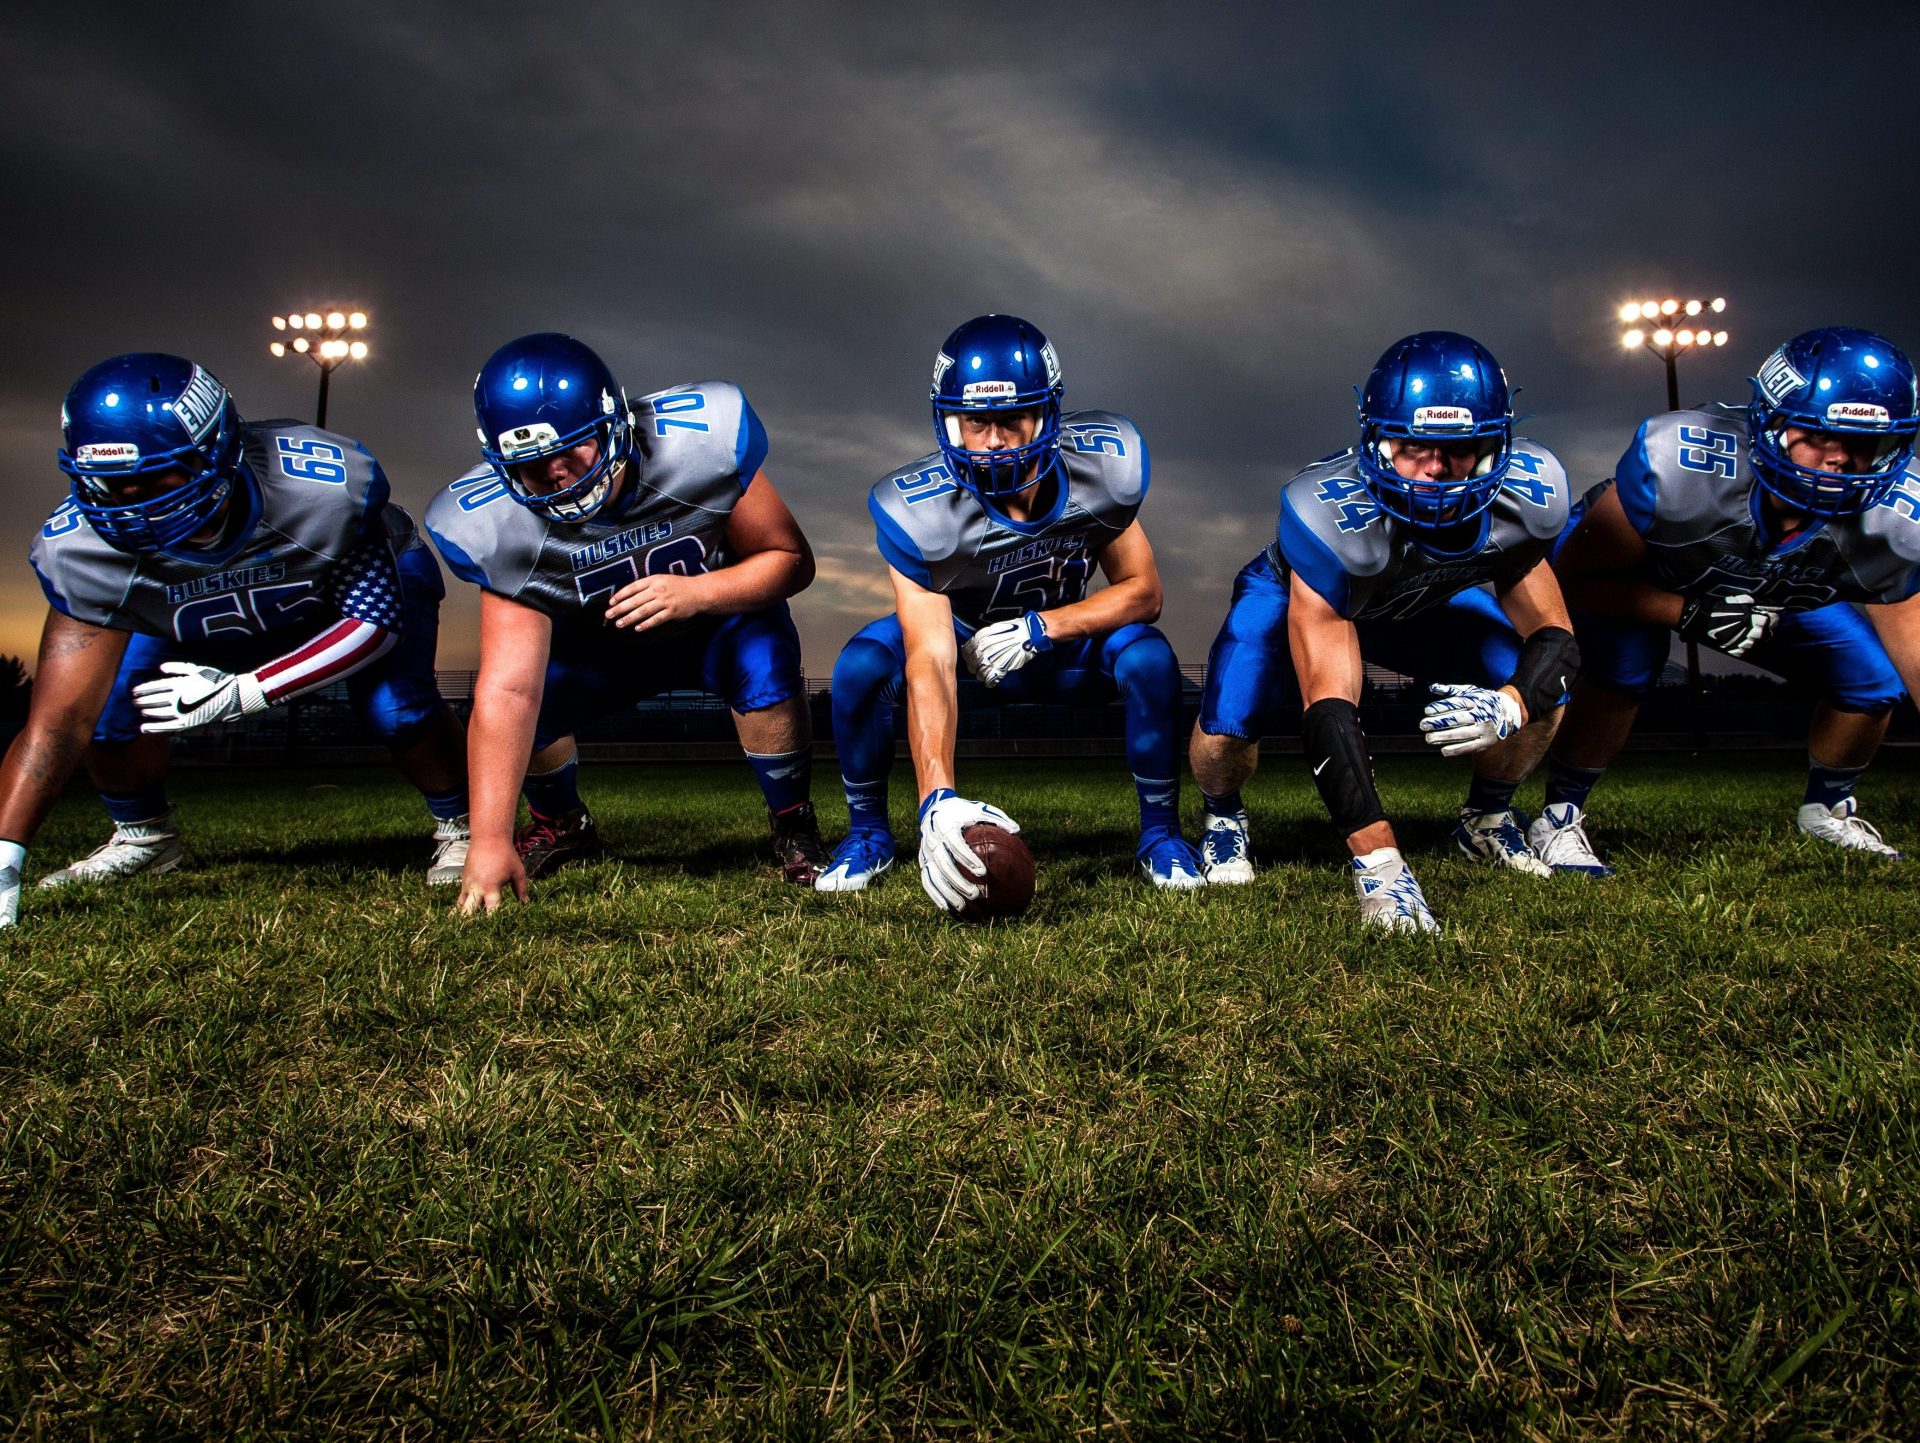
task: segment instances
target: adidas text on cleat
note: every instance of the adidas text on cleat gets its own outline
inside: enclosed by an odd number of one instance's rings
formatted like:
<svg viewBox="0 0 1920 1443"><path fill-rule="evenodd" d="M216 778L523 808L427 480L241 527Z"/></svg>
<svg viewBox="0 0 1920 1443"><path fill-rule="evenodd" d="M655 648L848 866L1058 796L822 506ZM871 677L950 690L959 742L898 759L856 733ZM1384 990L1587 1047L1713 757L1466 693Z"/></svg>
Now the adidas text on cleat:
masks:
<svg viewBox="0 0 1920 1443"><path fill-rule="evenodd" d="M1161 827L1143 835L1136 856L1143 873L1154 887L1179 890L1199 888L1207 883L1200 854L1178 834Z"/></svg>
<svg viewBox="0 0 1920 1443"><path fill-rule="evenodd" d="M1534 856L1554 872L1574 874L1597 878L1613 876L1614 870L1597 856L1584 830L1584 814L1580 807L1571 803L1558 803L1547 806L1540 817L1533 821L1527 832L1527 842Z"/></svg>
<svg viewBox="0 0 1920 1443"><path fill-rule="evenodd" d="M862 890L894 865L895 853L891 833L878 829L858 829L846 835L833 851L825 868L814 881L815 890L823 892L852 892Z"/></svg>
<svg viewBox="0 0 1920 1443"><path fill-rule="evenodd" d="M452 886L460 882L471 841L468 817L464 814L458 817L438 819L433 838L435 849L427 871L428 886Z"/></svg>
<svg viewBox="0 0 1920 1443"><path fill-rule="evenodd" d="M145 822L117 824L108 842L88 855L40 879L39 887L54 888L74 883L108 881L139 875L161 875L176 869L183 857L183 847L171 814Z"/></svg>
<svg viewBox="0 0 1920 1443"><path fill-rule="evenodd" d="M1464 808L1452 835L1453 841L1460 851L1474 861L1516 871L1525 875L1543 878L1551 876L1552 869L1533 854L1516 813L1511 810L1485 813L1468 812Z"/></svg>
<svg viewBox="0 0 1920 1443"><path fill-rule="evenodd" d="M774 861L781 867L785 882L811 887L831 861L820 834L813 806L809 801L777 814L769 813Z"/></svg>
<svg viewBox="0 0 1920 1443"><path fill-rule="evenodd" d="M1385 847L1351 860L1353 879L1363 918L1369 923L1393 931L1418 932L1439 932L1439 927L1410 868L1397 848Z"/></svg>
<svg viewBox="0 0 1920 1443"><path fill-rule="evenodd" d="M545 876L565 865L591 860L599 856L602 848L594 821L585 807L556 818L548 818L535 814L514 834L514 845L530 881Z"/></svg>
<svg viewBox="0 0 1920 1443"><path fill-rule="evenodd" d="M1857 815L1857 800L1849 795L1830 809L1816 802L1804 804L1798 809L1797 826L1800 833L1844 849L1861 851L1891 860L1904 860L1904 854L1884 842L1877 828Z"/></svg>
<svg viewBox="0 0 1920 1443"><path fill-rule="evenodd" d="M1201 865L1206 881L1212 885L1235 885L1249 883L1255 878L1251 861L1247 812L1240 811L1230 814L1205 813L1205 830L1200 845Z"/></svg>

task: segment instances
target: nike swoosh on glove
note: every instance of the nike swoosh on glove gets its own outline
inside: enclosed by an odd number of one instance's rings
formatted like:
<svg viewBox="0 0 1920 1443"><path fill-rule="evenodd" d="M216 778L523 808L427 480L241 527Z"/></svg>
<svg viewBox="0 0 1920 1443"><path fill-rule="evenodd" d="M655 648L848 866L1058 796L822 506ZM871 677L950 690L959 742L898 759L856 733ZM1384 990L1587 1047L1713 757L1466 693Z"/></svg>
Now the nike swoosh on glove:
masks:
<svg viewBox="0 0 1920 1443"><path fill-rule="evenodd" d="M234 675L209 666L170 660L161 664L162 677L135 687L131 695L143 718L141 731L150 735L185 731L266 710L269 704L253 673Z"/></svg>
<svg viewBox="0 0 1920 1443"><path fill-rule="evenodd" d="M963 644L962 651L969 667L977 678L989 687L997 686L1008 675L1024 666L1038 654L1053 649L1043 619L1036 613L1030 610L1021 617L999 622L979 629Z"/></svg>
<svg viewBox="0 0 1920 1443"><path fill-rule="evenodd" d="M919 862L923 889L938 906L953 913L980 895L987 869L963 837L966 827L985 822L1016 834L1021 827L997 807L960 798L951 789L937 789L921 806Z"/></svg>
<svg viewBox="0 0 1920 1443"><path fill-rule="evenodd" d="M1685 602L1677 629L1684 638L1705 642L1728 656L1739 657L1764 641L1782 616L1783 607L1758 603L1751 594L1740 593L1722 597L1710 596L1693 598Z"/></svg>
<svg viewBox="0 0 1920 1443"><path fill-rule="evenodd" d="M1466 755L1489 749L1517 731L1524 724L1520 704L1507 692L1470 685L1432 684L1429 689L1437 699L1426 706L1419 728L1429 744L1439 746L1444 756Z"/></svg>

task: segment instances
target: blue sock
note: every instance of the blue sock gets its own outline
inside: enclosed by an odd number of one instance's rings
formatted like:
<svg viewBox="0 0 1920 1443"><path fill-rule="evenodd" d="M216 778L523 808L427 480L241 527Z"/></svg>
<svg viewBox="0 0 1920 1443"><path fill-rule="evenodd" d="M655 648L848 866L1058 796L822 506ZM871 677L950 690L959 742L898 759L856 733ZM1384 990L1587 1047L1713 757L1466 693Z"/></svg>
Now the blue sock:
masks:
<svg viewBox="0 0 1920 1443"><path fill-rule="evenodd" d="M533 813L548 819L559 818L584 808L577 789L578 771L578 758L577 753L564 764L545 773L529 772L523 782L522 791Z"/></svg>
<svg viewBox="0 0 1920 1443"><path fill-rule="evenodd" d="M172 808L163 783L153 787L126 794L101 792L100 797L115 824L135 824L156 821L171 814Z"/></svg>
<svg viewBox="0 0 1920 1443"><path fill-rule="evenodd" d="M1463 811L1475 814L1499 813L1510 809L1513 797L1519 786L1519 781L1504 781L1485 777L1476 772L1472 778Z"/></svg>
<svg viewBox="0 0 1920 1443"><path fill-rule="evenodd" d="M1169 644L1156 629L1124 627L1106 642L1112 649L1112 677L1124 703L1127 757L1138 795L1142 835L1162 828L1179 833L1180 751L1186 733L1181 724L1181 681L1177 662Z"/></svg>
<svg viewBox="0 0 1920 1443"><path fill-rule="evenodd" d="M1179 780L1177 776L1163 780L1148 779L1135 774L1134 779L1139 803L1140 827L1143 835L1157 829L1164 829L1179 833Z"/></svg>
<svg viewBox="0 0 1920 1443"><path fill-rule="evenodd" d="M759 754L747 752L746 756L755 773L770 812L778 814L806 804L810 799L812 757L811 748L802 748L782 754Z"/></svg>
<svg viewBox="0 0 1920 1443"><path fill-rule="evenodd" d="M1804 803L1816 803L1830 809L1850 797L1866 768L1841 768L1825 766L1810 758L1807 784L1804 799Z"/></svg>
<svg viewBox="0 0 1920 1443"><path fill-rule="evenodd" d="M439 820L451 820L467 815L469 810L468 793L464 787L443 793L423 792L423 797L432 816Z"/></svg>
<svg viewBox="0 0 1920 1443"><path fill-rule="evenodd" d="M1583 768L1566 763L1550 754L1547 760L1547 777L1545 787L1545 805L1570 804L1583 809L1591 792L1604 774L1604 768Z"/></svg>
<svg viewBox="0 0 1920 1443"><path fill-rule="evenodd" d="M849 831L868 830L890 832L887 779L883 777L879 781L857 782L843 778L843 787L849 811Z"/></svg>
<svg viewBox="0 0 1920 1443"><path fill-rule="evenodd" d="M1201 789L1204 810L1211 815L1222 816L1230 816L1246 811L1240 791L1236 789L1227 793L1216 795Z"/></svg>

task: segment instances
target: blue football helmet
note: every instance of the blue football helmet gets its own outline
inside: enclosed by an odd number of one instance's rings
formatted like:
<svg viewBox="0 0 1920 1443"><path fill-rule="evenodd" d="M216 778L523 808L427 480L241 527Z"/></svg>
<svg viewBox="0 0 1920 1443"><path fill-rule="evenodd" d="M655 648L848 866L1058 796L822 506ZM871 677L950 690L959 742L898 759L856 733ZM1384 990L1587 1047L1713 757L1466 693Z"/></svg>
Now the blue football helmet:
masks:
<svg viewBox="0 0 1920 1443"><path fill-rule="evenodd" d="M253 478L242 457L244 424L227 390L210 372L186 359L157 352L120 355L95 366L74 383L62 405L64 447L57 462L70 479L74 503L103 541L117 550L132 554L170 551L213 524L236 493L251 497ZM161 485L169 473L185 476L177 485Z"/></svg>
<svg viewBox="0 0 1920 1443"><path fill-rule="evenodd" d="M483 456L519 503L538 514L573 523L584 521L605 508L634 454L634 442L626 394L600 357L584 343L560 333L538 333L519 338L498 349L479 372L475 385L475 410ZM599 455L580 477L557 491L530 490L517 469L527 463L540 462L589 440L598 441Z"/></svg>
<svg viewBox="0 0 1920 1443"><path fill-rule="evenodd" d="M1493 503L1511 463L1513 428L1510 394L1504 373L1495 358L1479 343L1455 332L1429 331L1408 336L1389 347L1375 365L1360 396L1358 414L1362 435L1357 454L1362 479L1374 499L1386 513L1423 531L1451 530L1478 518ZM1463 479L1408 479L1394 470L1391 443L1397 439L1437 444L1468 442L1476 448L1472 471Z"/></svg>
<svg viewBox="0 0 1920 1443"><path fill-rule="evenodd" d="M1062 372L1055 350L1038 328L1015 316L989 315L969 320L951 333L936 358L930 394L937 443L957 481L983 497L1010 497L1034 483L1058 457L1061 431ZM1035 435L1025 445L1004 450L972 451L961 445L960 414L1001 412L1036 407L1042 411Z"/></svg>
<svg viewBox="0 0 1920 1443"><path fill-rule="evenodd" d="M1806 331L1774 351L1750 382L1754 395L1749 407L1751 466L1759 483L1792 508L1822 519L1857 514L1880 501L1902 473L1912 455L1920 417L1914 368L1903 351L1879 335L1855 328L1832 327ZM1802 467L1789 458L1782 437L1788 427L1865 439L1859 450L1865 468L1855 475Z"/></svg>

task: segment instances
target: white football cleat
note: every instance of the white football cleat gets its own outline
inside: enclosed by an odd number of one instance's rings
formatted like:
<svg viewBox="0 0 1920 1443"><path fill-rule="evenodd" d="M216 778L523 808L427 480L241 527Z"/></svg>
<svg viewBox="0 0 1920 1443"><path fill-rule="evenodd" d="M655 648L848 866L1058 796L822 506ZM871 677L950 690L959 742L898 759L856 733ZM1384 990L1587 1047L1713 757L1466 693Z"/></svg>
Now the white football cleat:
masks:
<svg viewBox="0 0 1920 1443"><path fill-rule="evenodd" d="M435 850L428 867L426 879L429 886L452 886L460 882L470 847L471 839L469 817L463 813L460 817L439 819L433 837Z"/></svg>
<svg viewBox="0 0 1920 1443"><path fill-rule="evenodd" d="M1857 815L1857 800L1850 796L1831 808L1815 803L1806 803L1798 809L1797 827L1802 834L1848 850L1856 850L1894 860L1904 860L1904 854L1884 842L1877 828Z"/></svg>
<svg viewBox="0 0 1920 1443"><path fill-rule="evenodd" d="M1520 826L1517 814L1510 809L1495 812L1477 813L1463 809L1452 835L1454 843L1465 856L1483 864L1505 868L1538 878L1551 877L1552 869L1534 855Z"/></svg>
<svg viewBox="0 0 1920 1443"><path fill-rule="evenodd" d="M1577 874L1597 878L1612 876L1615 870L1603 863L1594 850L1584 830L1584 814L1580 807L1570 802L1548 805L1527 831L1527 842L1535 857L1552 871Z"/></svg>
<svg viewBox="0 0 1920 1443"><path fill-rule="evenodd" d="M117 824L108 842L88 855L40 879L40 888L55 888L73 883L109 881L144 874L160 875L174 870L182 860L183 848L172 814L145 822Z"/></svg>
<svg viewBox="0 0 1920 1443"><path fill-rule="evenodd" d="M828 866L813 881L814 890L822 892L851 892L863 890L895 864L895 854L891 832L863 828L849 832L833 850Z"/></svg>
<svg viewBox="0 0 1920 1443"><path fill-rule="evenodd" d="M1237 885L1253 882L1255 874L1251 861L1248 831L1249 819L1245 810L1229 814L1204 813L1205 827L1200 847L1203 872L1208 885Z"/></svg>
<svg viewBox="0 0 1920 1443"><path fill-rule="evenodd" d="M1384 847L1352 860L1353 879L1363 918L1369 923L1393 931L1437 933L1440 929L1410 868L1397 848Z"/></svg>

